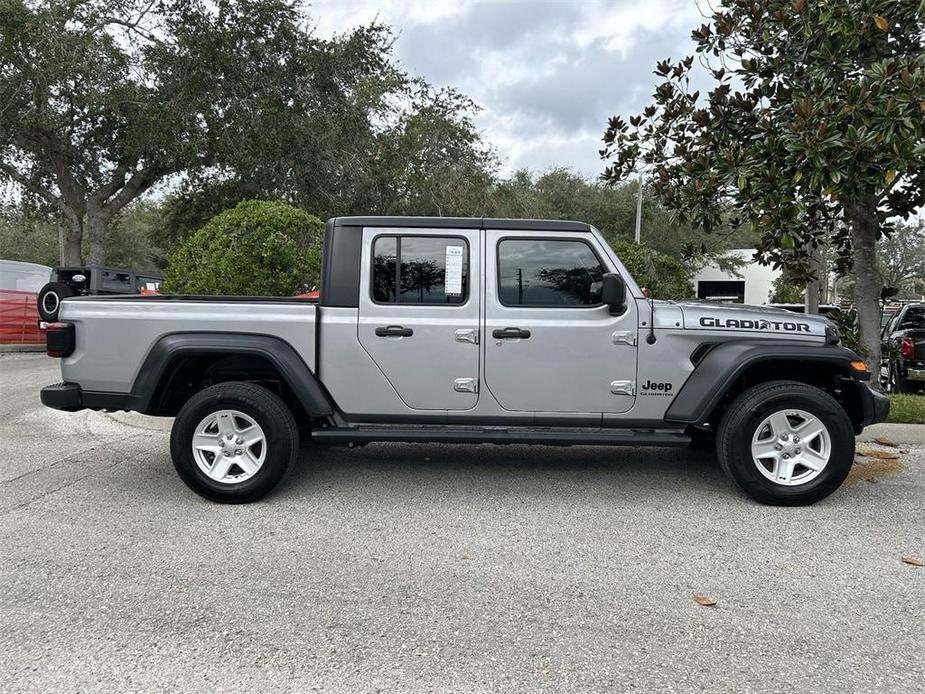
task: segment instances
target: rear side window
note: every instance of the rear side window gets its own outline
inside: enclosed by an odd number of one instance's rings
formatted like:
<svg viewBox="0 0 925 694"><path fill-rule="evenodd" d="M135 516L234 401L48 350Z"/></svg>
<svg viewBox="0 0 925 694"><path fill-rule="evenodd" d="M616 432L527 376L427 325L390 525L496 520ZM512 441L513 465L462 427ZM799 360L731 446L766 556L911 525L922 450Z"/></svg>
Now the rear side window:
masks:
<svg viewBox="0 0 925 694"><path fill-rule="evenodd" d="M129 273L110 271L106 270L101 272L101 288L106 291L110 291L124 293L132 293L133 287L131 275Z"/></svg>
<svg viewBox="0 0 925 694"><path fill-rule="evenodd" d="M456 305L466 302L468 291L468 244L464 239L445 237L400 236L379 236L373 243L372 297L376 303L426 304Z"/></svg>
<svg viewBox="0 0 925 694"><path fill-rule="evenodd" d="M582 241L546 239L504 239L498 243L498 284L501 303L507 306L544 306L549 307L594 306L602 304L602 279L606 270L589 245Z"/></svg>
<svg viewBox="0 0 925 694"><path fill-rule="evenodd" d="M925 328L925 309L911 308L906 310L906 313L898 327L899 330L910 329L918 329Z"/></svg>

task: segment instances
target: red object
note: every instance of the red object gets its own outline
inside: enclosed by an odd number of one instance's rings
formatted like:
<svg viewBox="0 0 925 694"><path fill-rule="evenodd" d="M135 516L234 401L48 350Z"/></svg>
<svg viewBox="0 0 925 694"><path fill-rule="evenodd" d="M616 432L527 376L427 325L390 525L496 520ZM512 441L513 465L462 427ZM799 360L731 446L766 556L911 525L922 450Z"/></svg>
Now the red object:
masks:
<svg viewBox="0 0 925 694"><path fill-rule="evenodd" d="M0 344L40 344L44 342L44 334L38 327L39 315L37 309L37 292L6 289L0 289Z"/></svg>
<svg viewBox="0 0 925 694"><path fill-rule="evenodd" d="M910 336L907 336L902 338L900 345L900 352L903 358L907 360L912 360L914 356L914 338Z"/></svg>
<svg viewBox="0 0 925 694"><path fill-rule="evenodd" d="M55 322L48 324L46 329L47 347L47 353L49 357L62 358L68 356L73 352L75 344L74 333L74 325L70 323Z"/></svg>
<svg viewBox="0 0 925 694"><path fill-rule="evenodd" d="M45 335L38 327L39 316L37 308L37 296L43 285L48 282L51 274L51 267L18 261L0 260L0 344L45 344Z"/></svg>
<svg viewBox="0 0 925 694"><path fill-rule="evenodd" d="M298 298L310 300L318 300L320 297L320 290L313 290L308 292L295 295L294 298Z"/></svg>

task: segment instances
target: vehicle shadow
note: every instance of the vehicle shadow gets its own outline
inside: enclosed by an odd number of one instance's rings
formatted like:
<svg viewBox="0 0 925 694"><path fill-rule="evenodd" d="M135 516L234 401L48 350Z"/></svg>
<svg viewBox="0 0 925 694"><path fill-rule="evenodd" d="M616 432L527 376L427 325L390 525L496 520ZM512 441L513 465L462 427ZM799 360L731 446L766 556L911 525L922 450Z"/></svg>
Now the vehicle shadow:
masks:
<svg viewBox="0 0 925 694"><path fill-rule="evenodd" d="M370 496L399 494L402 490L414 489L418 493L444 494L455 491L490 494L502 494L512 491L537 497L573 494L646 498L653 489L661 496L696 494L702 492L709 496L737 497L735 486L722 474L713 450L677 448L633 448L629 447L423 444L384 443L352 448L311 445L303 447L299 461L276 494L302 497L330 489L357 491Z"/></svg>

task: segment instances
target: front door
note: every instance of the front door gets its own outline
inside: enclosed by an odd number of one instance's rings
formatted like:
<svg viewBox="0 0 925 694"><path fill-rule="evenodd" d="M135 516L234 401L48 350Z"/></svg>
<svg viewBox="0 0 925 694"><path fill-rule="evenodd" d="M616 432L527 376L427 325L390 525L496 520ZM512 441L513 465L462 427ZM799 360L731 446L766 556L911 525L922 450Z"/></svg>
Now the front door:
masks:
<svg viewBox="0 0 925 694"><path fill-rule="evenodd" d="M485 386L503 408L513 411L606 413L624 413L633 406L635 398L637 314L634 301L627 296L626 310L616 317L601 303L602 275L616 270L609 266L606 255L593 234L565 234L561 232L519 232L488 230L486 234L485 359Z"/></svg>
<svg viewBox="0 0 925 694"><path fill-rule="evenodd" d="M363 235L358 330L359 342L385 375L403 402L410 408L426 410L468 410L478 402L479 374L479 234L478 230L377 229L365 228Z"/></svg>

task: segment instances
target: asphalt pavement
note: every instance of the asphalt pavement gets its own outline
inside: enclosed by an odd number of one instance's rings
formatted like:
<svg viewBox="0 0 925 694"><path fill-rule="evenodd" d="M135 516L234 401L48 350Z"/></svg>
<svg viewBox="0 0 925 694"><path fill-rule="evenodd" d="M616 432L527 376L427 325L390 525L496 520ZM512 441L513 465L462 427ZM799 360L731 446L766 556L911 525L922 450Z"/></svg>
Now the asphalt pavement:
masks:
<svg viewBox="0 0 925 694"><path fill-rule="evenodd" d="M865 458L848 485L814 507L791 509L759 506L741 495L723 476L711 454L681 450L381 444L359 449L305 447L301 462L276 493L252 506L221 506L199 499L180 482L170 464L167 431L97 413L60 413L41 407L37 389L60 379L56 362L42 355L7 355L0 364L0 691L261 691L406 692L662 691L755 692L925 691L925 569L901 561L902 556L925 559L925 448L903 447L899 462ZM710 596L717 605L700 606L693 596Z"/></svg>

